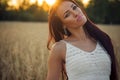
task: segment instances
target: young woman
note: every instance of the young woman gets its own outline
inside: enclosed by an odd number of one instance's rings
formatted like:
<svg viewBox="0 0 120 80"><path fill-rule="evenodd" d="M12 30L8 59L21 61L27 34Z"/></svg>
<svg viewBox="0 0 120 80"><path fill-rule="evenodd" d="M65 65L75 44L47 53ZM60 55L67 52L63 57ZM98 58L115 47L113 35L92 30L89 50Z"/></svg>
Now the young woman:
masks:
<svg viewBox="0 0 120 80"><path fill-rule="evenodd" d="M50 51L50 53L48 61L48 69L47 80L59 80L61 72L66 75L66 79L69 80L118 80L117 76L116 61L113 48L110 37L105 33L98 28L97 27L87 16L84 10L73 0L57 0L57 2L51 7L49 15L49 31L48 48ZM52 44L52 48L51 46Z"/></svg>

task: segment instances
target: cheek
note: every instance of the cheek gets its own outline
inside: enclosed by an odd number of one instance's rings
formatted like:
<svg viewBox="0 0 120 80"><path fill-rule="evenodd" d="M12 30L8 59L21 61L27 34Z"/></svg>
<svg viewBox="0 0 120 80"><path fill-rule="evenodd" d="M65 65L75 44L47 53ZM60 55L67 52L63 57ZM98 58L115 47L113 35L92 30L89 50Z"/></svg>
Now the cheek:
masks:
<svg viewBox="0 0 120 80"><path fill-rule="evenodd" d="M82 17L82 18L81 22L80 22L82 26L86 23L87 19L85 15Z"/></svg>
<svg viewBox="0 0 120 80"><path fill-rule="evenodd" d="M70 17L64 21L64 24L67 26L71 27L75 25L76 25L75 19L71 17Z"/></svg>
<svg viewBox="0 0 120 80"><path fill-rule="evenodd" d="M65 23L64 24L69 27L73 28L74 27L78 27L82 26L86 23L87 19L86 16L82 16L82 20L78 22L76 21L77 20L72 18L71 20L70 18L64 21Z"/></svg>

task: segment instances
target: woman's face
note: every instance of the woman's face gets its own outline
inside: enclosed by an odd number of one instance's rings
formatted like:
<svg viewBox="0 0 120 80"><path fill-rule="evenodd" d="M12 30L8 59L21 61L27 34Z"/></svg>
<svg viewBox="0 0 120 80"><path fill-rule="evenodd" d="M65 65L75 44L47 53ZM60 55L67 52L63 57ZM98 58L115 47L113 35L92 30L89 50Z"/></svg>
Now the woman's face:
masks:
<svg viewBox="0 0 120 80"><path fill-rule="evenodd" d="M79 7L78 7L73 3L69 1L65 1L61 3L56 12L57 15L61 20L66 27L67 28L75 28L83 26L87 20L85 16Z"/></svg>

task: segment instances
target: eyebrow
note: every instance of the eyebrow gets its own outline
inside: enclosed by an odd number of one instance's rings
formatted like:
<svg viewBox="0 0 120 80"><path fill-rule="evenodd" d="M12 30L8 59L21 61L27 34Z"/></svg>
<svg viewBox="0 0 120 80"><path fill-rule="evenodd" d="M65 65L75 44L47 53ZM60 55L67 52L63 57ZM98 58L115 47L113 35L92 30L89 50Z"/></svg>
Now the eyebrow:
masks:
<svg viewBox="0 0 120 80"><path fill-rule="evenodd" d="M65 16L65 12L66 13L70 10L66 10L64 13ZM74 4L72 4L71 6L72 8Z"/></svg>

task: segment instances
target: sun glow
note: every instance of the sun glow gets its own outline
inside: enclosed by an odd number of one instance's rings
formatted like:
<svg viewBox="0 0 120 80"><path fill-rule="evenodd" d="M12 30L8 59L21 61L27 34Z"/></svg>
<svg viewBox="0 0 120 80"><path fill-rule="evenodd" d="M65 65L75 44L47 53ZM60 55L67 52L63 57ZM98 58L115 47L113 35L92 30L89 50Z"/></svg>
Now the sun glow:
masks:
<svg viewBox="0 0 120 80"><path fill-rule="evenodd" d="M49 6L50 6L54 4L56 0L45 0Z"/></svg>
<svg viewBox="0 0 120 80"><path fill-rule="evenodd" d="M89 4L90 0L82 0L82 2L85 7Z"/></svg>
<svg viewBox="0 0 120 80"><path fill-rule="evenodd" d="M47 6L51 6L55 3L56 0L10 0L6 3L8 4L9 8L14 9L19 9L21 5L22 6L24 7L25 6L29 6L34 4L39 6L46 7L46 6L42 6L44 3L45 1L47 4ZM27 4L29 5L24 5L24 2Z"/></svg>
<svg viewBox="0 0 120 80"><path fill-rule="evenodd" d="M16 9L19 9L19 7L23 1L24 0L10 0L9 2L8 0L8 4L11 8L12 7Z"/></svg>
<svg viewBox="0 0 120 80"><path fill-rule="evenodd" d="M16 6L17 5L17 1L16 0L12 0L8 2L8 5L11 6Z"/></svg>
<svg viewBox="0 0 120 80"><path fill-rule="evenodd" d="M29 2L31 5L36 3L36 0L29 0Z"/></svg>
<svg viewBox="0 0 120 80"><path fill-rule="evenodd" d="M46 7L49 7L53 5L57 0L9 0L8 2L8 6L12 9L19 9L21 5L24 9L24 6L28 6L29 8L29 6L34 4L38 6L42 6L44 9L44 6L46 10ZM87 7L90 1L91 0L81 0L82 4L83 2L84 7ZM29 5L24 5L24 2L28 4ZM46 4L48 5L44 5L44 2L48 3Z"/></svg>
<svg viewBox="0 0 120 80"><path fill-rule="evenodd" d="M38 7L39 5L40 7L43 3L43 0L37 0Z"/></svg>

